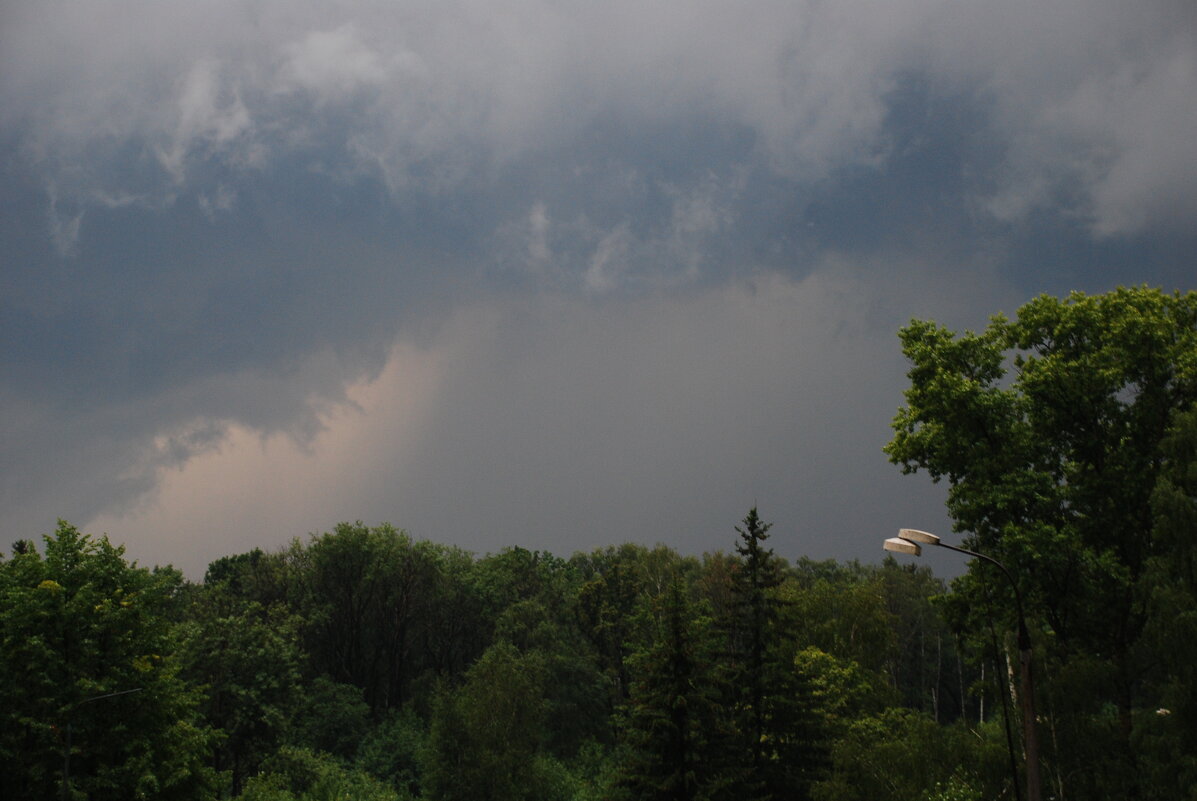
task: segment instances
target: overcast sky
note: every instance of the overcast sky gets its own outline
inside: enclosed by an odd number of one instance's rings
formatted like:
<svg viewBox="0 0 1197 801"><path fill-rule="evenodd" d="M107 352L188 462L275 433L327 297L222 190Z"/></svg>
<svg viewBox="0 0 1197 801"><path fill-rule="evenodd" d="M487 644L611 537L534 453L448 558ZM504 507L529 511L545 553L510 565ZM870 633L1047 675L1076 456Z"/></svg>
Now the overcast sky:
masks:
<svg viewBox="0 0 1197 801"><path fill-rule="evenodd" d="M172 563L198 579L211 559L328 530L340 520L389 521L414 535L484 553L514 544L566 554L625 541L664 542L688 554L732 547L736 522L756 503L782 556L880 560L879 541L903 525L946 531L942 490L923 475L903 476L881 453L906 380L896 330L914 316L974 330L1039 293L1101 292L1123 283L1194 289L1197 242L1197 6L1190 0L734 0L418 0L195 0L6 0L0 11L0 546L51 531L59 516L122 544L143 565Z"/></svg>

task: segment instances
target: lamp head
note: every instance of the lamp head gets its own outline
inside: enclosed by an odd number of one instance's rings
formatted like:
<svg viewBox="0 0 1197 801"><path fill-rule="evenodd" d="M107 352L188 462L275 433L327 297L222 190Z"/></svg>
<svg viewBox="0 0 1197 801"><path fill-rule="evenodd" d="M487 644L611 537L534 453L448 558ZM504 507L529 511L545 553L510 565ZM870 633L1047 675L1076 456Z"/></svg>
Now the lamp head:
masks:
<svg viewBox="0 0 1197 801"><path fill-rule="evenodd" d="M940 537L927 532L914 529L903 528L899 530L898 538L917 543L932 545L938 545L940 542Z"/></svg>
<svg viewBox="0 0 1197 801"><path fill-rule="evenodd" d="M884 550L899 553L909 554L917 556L921 555L921 546L916 542L901 538L890 538L885 540L883 545Z"/></svg>

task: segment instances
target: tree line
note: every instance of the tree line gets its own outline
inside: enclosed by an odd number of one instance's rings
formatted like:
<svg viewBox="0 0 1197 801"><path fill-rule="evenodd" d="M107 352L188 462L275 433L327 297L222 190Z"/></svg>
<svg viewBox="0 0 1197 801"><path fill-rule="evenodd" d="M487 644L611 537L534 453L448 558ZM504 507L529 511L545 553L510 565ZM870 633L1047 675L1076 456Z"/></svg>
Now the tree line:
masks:
<svg viewBox="0 0 1197 801"><path fill-rule="evenodd" d="M347 524L275 552L252 551L215 560L200 583L187 582L176 570L130 565L121 548L64 523L38 547L20 540L0 566L3 661L0 795L14 798L113 798L366 798L370 799L843 798L893 777L879 765L871 779L856 775L869 725L937 727L964 741L968 730L993 728L980 709L995 688L972 687L979 677L929 600L945 588L929 571L912 566L782 560L767 547L768 527L752 509L739 527L737 551L686 557L667 547L623 544L565 558L515 547L479 558L457 548L414 539L389 525ZM63 775L70 728L70 777Z"/></svg>
<svg viewBox="0 0 1197 801"><path fill-rule="evenodd" d="M391 526L348 523L270 553L257 549L213 561L200 583L169 568L131 565L122 548L63 522L39 544L19 539L0 567L0 797L123 799L509 799L919 801L1019 798L1024 762L1011 588L988 566L975 564L949 587L916 564L786 560L769 546L770 526L753 508L729 533L730 551L687 557L667 547L624 544L566 557L514 547L483 556L414 538ZM1143 289L1035 300L975 335L916 320L901 333L911 379L887 452L896 465L949 482L948 508L966 545L1001 559L1018 581L1033 639L1045 798L1197 799L1197 315L1197 297Z"/></svg>

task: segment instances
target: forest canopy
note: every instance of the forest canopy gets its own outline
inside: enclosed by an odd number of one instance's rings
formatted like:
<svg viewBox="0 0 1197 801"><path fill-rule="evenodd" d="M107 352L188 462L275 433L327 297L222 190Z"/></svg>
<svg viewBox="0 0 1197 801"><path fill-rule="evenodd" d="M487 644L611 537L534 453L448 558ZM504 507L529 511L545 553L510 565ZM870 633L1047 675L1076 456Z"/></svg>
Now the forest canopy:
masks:
<svg viewBox="0 0 1197 801"><path fill-rule="evenodd" d="M1001 787L1005 781L1002 751L974 733L995 729L995 686L987 685L928 600L944 588L927 570L889 561L879 566L781 559L767 547L767 527L753 509L740 528L738 551L689 558L669 548L624 544L564 558L514 547L482 557L412 538L394 527L349 523L276 552L252 551L216 560L201 583L190 583L174 570L130 565L120 548L64 523L38 547L21 541L0 564L2 655L0 758L13 768L0 775L4 798L55 797L67 783L71 797L301 799L335 797L402 799L771 798L898 798L927 781ZM970 755L968 770L886 760L861 768L872 747L897 733L917 731ZM69 776L63 776L69 731Z"/></svg>

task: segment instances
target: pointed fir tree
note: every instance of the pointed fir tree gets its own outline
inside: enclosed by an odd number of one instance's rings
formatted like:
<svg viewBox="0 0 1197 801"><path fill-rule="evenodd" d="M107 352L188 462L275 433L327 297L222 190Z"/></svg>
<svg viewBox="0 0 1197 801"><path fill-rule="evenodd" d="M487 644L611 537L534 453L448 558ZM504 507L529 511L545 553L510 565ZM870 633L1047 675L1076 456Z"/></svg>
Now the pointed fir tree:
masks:
<svg viewBox="0 0 1197 801"><path fill-rule="evenodd" d="M808 799L810 787L827 762L828 740L811 708L811 692L793 663L797 648L785 621L785 605L776 592L782 583L784 565L765 544L771 524L763 522L754 506L736 530L741 539L736 548L740 564L732 583L732 603L730 611L727 670L738 737L729 775L735 776L739 799Z"/></svg>
<svg viewBox="0 0 1197 801"><path fill-rule="evenodd" d="M615 785L615 798L642 801L705 801L722 797L721 754L726 751L727 725L717 689L708 620L697 615L679 579L674 579L658 608L659 623L656 641L630 659L633 676L630 701L625 710L625 725L621 739L622 765Z"/></svg>
<svg viewBox="0 0 1197 801"><path fill-rule="evenodd" d="M765 703L770 683L766 668L766 653L776 632L779 615L779 603L772 591L781 584L780 570L772 550L764 546L771 524L762 522L754 506L743 521L743 528L735 527L742 540L735 546L740 559L741 570L735 576L733 591L736 602L737 625L734 630L738 635L731 650L740 668L739 675L741 726L748 742L753 771L758 772L765 758L764 738L767 726Z"/></svg>

